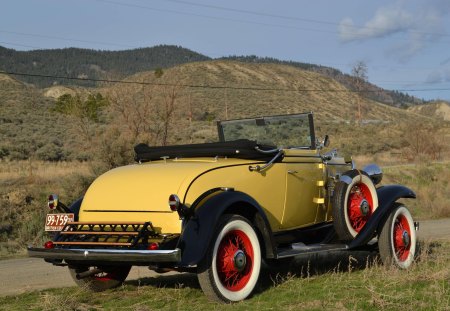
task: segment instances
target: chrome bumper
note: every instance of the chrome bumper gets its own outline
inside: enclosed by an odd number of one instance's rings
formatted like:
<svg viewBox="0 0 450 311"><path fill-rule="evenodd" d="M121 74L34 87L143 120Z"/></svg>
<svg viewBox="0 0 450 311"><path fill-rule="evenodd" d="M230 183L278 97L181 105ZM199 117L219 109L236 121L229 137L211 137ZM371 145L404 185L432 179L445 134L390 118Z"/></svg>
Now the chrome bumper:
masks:
<svg viewBox="0 0 450 311"><path fill-rule="evenodd" d="M47 260L82 261L125 262L130 263L134 262L139 263L168 262L179 262L181 259L181 250L177 248L173 250L129 250L107 249L59 249L57 248L51 249L28 247L28 255L31 257L43 258Z"/></svg>

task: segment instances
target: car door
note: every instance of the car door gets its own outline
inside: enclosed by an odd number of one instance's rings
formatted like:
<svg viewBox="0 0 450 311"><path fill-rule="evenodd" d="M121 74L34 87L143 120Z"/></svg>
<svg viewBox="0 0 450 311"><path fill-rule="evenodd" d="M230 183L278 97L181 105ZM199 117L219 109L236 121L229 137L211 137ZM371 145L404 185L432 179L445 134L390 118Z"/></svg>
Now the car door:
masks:
<svg viewBox="0 0 450 311"><path fill-rule="evenodd" d="M282 229L292 229L307 226L315 223L319 208L324 208L324 165L320 157L316 151L308 150L295 150L295 152L286 152L284 159L286 174L286 189L284 209L281 224Z"/></svg>

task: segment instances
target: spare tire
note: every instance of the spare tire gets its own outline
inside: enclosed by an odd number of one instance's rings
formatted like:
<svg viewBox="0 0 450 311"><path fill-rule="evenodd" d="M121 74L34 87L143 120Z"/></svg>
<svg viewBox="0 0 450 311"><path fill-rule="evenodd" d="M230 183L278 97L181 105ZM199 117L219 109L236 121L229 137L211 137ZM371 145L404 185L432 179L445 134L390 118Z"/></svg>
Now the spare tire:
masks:
<svg viewBox="0 0 450 311"><path fill-rule="evenodd" d="M376 189L370 177L363 171L355 169L343 174L340 179L336 184L332 202L333 207L332 210L335 230L340 240L349 241L353 239L362 229L378 206L378 199Z"/></svg>

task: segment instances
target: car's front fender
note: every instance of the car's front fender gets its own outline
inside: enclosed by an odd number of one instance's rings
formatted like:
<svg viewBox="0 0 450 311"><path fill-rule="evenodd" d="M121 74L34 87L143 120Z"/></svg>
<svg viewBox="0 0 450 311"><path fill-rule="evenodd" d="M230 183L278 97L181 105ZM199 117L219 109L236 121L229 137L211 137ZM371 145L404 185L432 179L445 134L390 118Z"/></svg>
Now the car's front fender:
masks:
<svg viewBox="0 0 450 311"><path fill-rule="evenodd" d="M395 205L394 203L401 198L416 198L416 194L410 189L404 186L400 185L388 185L377 188L377 193L379 205L366 224L355 238L349 245L349 248L355 248L364 245L372 239L375 233L384 223L386 219L391 212Z"/></svg>
<svg viewBox="0 0 450 311"><path fill-rule="evenodd" d="M204 257L212 241L219 220L222 215L228 213L240 214L248 218L258 230L260 234L260 238L263 239L264 247L267 257L274 257L274 245L272 232L267 218L259 204L252 198L246 194L238 191L221 191L216 193L203 204L196 209L193 216L188 219L184 225L177 247L181 249L182 256L180 266L185 267L190 267L198 264Z"/></svg>

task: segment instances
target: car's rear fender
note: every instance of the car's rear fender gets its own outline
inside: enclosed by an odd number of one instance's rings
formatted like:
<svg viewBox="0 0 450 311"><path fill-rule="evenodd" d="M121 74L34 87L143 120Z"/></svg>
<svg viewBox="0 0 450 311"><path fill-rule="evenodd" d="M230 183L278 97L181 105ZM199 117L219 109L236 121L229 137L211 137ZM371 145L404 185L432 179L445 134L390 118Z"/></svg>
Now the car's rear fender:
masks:
<svg viewBox="0 0 450 311"><path fill-rule="evenodd" d="M257 230L262 243L262 248L266 258L274 258L274 249L275 249L272 232L267 218L263 210L255 200L245 193L229 189L229 190L215 191L209 195L208 200L204 202L196 208L192 216L185 221L179 241L178 246L182 251L182 258L180 264L183 267L189 267L198 264L205 255L208 248L212 240L218 223L220 218L223 214L238 214L247 218L254 226Z"/></svg>
<svg viewBox="0 0 450 311"><path fill-rule="evenodd" d="M82 196L75 201L69 206L69 210L73 213L74 213L75 219L75 221L78 221L80 208L83 200L84 196Z"/></svg>
<svg viewBox="0 0 450 311"><path fill-rule="evenodd" d="M378 232L395 206L396 201L401 198L416 198L416 194L410 189L401 185L388 185L377 188L377 193L379 205L366 224L355 238L349 245L349 248L355 248L366 244L373 238L375 233Z"/></svg>

